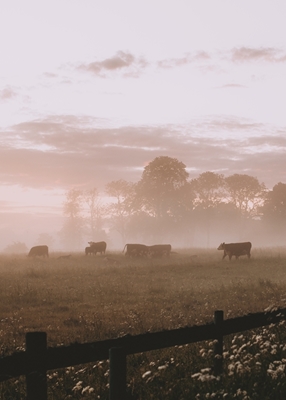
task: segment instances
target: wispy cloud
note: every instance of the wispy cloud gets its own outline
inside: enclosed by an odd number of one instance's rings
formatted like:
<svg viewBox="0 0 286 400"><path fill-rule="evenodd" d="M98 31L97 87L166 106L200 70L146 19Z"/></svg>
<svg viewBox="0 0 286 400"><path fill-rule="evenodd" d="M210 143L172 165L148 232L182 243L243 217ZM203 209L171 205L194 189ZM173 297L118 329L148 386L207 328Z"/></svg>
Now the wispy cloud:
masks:
<svg viewBox="0 0 286 400"><path fill-rule="evenodd" d="M279 49L269 47L265 48L261 47L259 48L241 47L239 48L235 48L231 50L231 60L234 62L250 62L257 61L272 62L270 63L277 62L286 62L286 53Z"/></svg>
<svg viewBox="0 0 286 400"><path fill-rule="evenodd" d="M244 89L248 87L244 85L231 83L232 84L227 84L223 85L220 87L218 88L227 89Z"/></svg>
<svg viewBox="0 0 286 400"><path fill-rule="evenodd" d="M6 101L11 99L17 96L17 94L14 89L13 89L9 86L4 87L6 88L0 89L0 101Z"/></svg>
<svg viewBox="0 0 286 400"><path fill-rule="evenodd" d="M91 63L85 64L81 64L78 69L86 71L102 77L105 77L107 73L112 72L123 72L127 76L133 76L138 73L147 66L147 62L141 57L135 57L132 53L122 51L118 51L115 55L109 58L99 61L95 61Z"/></svg>

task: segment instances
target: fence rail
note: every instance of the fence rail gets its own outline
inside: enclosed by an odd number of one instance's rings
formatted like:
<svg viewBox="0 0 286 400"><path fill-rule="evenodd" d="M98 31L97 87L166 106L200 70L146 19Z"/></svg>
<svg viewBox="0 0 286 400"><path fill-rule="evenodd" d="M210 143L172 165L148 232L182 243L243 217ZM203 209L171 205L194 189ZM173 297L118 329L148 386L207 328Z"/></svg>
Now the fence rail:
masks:
<svg viewBox="0 0 286 400"><path fill-rule="evenodd" d="M46 379L47 371L56 369L109 359L110 363L110 400L116 399L125 400L126 374L126 356L133 354L198 342L216 339L214 351L214 374L222 374L222 359L223 337L227 335L241 332L273 324L286 319L286 308L262 312L225 320L223 318L223 311L214 311L214 321L204 325L181 328L152 333L147 333L134 336L128 335L114 339L81 344L77 343L66 346L47 348L47 336L45 332L30 332L26 334L26 351L21 351L0 359L0 382L22 375L26 375L27 400L47 400L47 383Z"/></svg>

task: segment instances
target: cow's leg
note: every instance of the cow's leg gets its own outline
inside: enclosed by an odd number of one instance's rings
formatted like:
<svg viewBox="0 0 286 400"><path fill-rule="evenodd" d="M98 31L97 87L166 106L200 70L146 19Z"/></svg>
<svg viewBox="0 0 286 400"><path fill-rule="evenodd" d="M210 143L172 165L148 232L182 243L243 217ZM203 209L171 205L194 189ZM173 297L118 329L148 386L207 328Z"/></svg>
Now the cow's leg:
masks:
<svg viewBox="0 0 286 400"><path fill-rule="evenodd" d="M227 255L227 254L224 250L224 253L222 259L223 260Z"/></svg>

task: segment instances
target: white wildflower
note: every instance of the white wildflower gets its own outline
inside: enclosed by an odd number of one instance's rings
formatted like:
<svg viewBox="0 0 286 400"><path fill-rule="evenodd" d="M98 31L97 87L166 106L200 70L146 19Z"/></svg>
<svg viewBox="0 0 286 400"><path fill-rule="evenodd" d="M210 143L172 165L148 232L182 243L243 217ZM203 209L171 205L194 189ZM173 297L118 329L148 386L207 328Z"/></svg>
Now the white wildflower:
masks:
<svg viewBox="0 0 286 400"><path fill-rule="evenodd" d="M152 372L150 371L146 371L142 376L143 379L150 375Z"/></svg>
<svg viewBox="0 0 286 400"><path fill-rule="evenodd" d="M83 388L81 394L83 394L87 392L89 392L90 386L86 386L88 387Z"/></svg>
<svg viewBox="0 0 286 400"><path fill-rule="evenodd" d="M158 370L163 370L167 368L169 366L165 364L165 365L158 366Z"/></svg>

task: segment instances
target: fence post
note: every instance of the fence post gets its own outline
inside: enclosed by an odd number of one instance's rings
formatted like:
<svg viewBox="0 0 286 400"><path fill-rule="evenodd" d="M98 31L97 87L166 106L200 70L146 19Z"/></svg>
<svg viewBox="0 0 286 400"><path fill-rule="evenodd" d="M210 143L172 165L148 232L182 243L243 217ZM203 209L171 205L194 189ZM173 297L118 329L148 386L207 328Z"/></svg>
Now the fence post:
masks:
<svg viewBox="0 0 286 400"><path fill-rule="evenodd" d="M126 400L126 377L127 371L126 358L126 354L123 348L119 347L115 347L110 349L109 350L110 374L109 379L109 400Z"/></svg>
<svg viewBox="0 0 286 400"><path fill-rule="evenodd" d="M214 322L216 329L216 339L214 347L214 375L218 375L222 374L223 368L223 319L224 319L222 310L216 310L214 314Z"/></svg>
<svg viewBox="0 0 286 400"><path fill-rule="evenodd" d="M27 400L47 400L47 336L46 332L28 332L26 335L26 345L27 363L26 382L27 396Z"/></svg>

